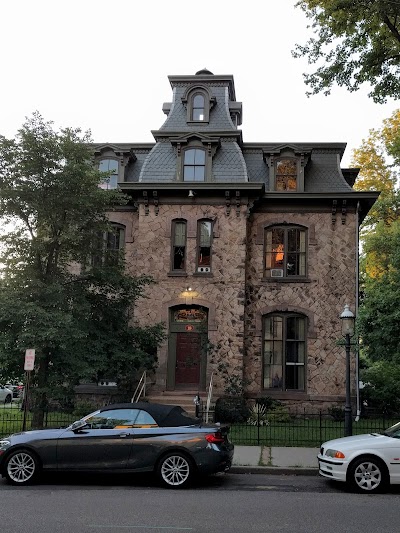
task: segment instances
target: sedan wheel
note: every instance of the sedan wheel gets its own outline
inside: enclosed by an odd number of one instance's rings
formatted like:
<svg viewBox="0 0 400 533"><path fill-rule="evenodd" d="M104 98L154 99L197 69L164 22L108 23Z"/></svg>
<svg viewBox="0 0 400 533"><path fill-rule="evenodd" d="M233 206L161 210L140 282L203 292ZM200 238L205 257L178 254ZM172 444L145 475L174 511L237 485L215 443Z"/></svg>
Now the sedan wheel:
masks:
<svg viewBox="0 0 400 533"><path fill-rule="evenodd" d="M29 450L17 450L7 458L5 472L9 482L15 485L24 485L32 483L32 482L38 473L39 468L37 459Z"/></svg>
<svg viewBox="0 0 400 533"><path fill-rule="evenodd" d="M7 395L4 401L5 404L13 402L12 401L12 397L11 395Z"/></svg>
<svg viewBox="0 0 400 533"><path fill-rule="evenodd" d="M184 455L179 453L172 453L161 459L158 468L158 475L164 486L171 488L182 488L186 486L190 483L192 477L193 467L192 461Z"/></svg>
<svg viewBox="0 0 400 533"><path fill-rule="evenodd" d="M387 485L387 474L385 466L379 459L371 457L367 457L365 458L361 458L354 462L350 469L350 482L353 488L359 492L379 492Z"/></svg>

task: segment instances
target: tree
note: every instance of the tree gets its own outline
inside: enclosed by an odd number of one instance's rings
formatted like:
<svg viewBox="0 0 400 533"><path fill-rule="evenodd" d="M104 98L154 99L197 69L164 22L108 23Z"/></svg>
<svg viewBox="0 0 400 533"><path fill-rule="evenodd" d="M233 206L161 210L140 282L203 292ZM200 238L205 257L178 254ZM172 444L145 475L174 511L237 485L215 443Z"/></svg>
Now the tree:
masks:
<svg viewBox="0 0 400 533"><path fill-rule="evenodd" d="M36 367L33 377L35 402L39 412L35 424L40 426L50 398L68 394L81 379L93 379L103 374L115 377L127 386L131 386L135 369L153 367L156 363L156 349L163 336L163 327L159 324L145 328L132 324L130 313L135 300L144 295L145 288L152 280L145 276L134 278L126 275L122 253L91 264L91 259L98 251L99 237L113 231L106 213L127 202L126 197L118 191L102 190L98 185L105 176L94 167L89 146L90 134L71 128L55 131L51 122L45 122L39 113L35 113L20 129L15 139L0 138L0 214L8 229L1 239L3 271L0 280L0 368L9 378L21 372L26 348L36 348Z"/></svg>
<svg viewBox="0 0 400 533"><path fill-rule="evenodd" d="M400 109L394 112L389 118L384 120L381 128L370 130L368 138L363 140L360 148L354 150L351 165L361 169L354 187L357 190L377 190L381 191L379 199L371 209L363 225L363 236L365 231L372 228L380 221L384 220L388 224L400 217L400 195L397 183L400 176L398 167L400 162ZM395 150L399 144L399 150Z"/></svg>
<svg viewBox="0 0 400 533"><path fill-rule="evenodd" d="M308 95L322 92L327 95L335 82L351 91L357 90L365 81L373 87L369 95L376 103L384 103L388 97L400 99L400 2L396 0L299 0L296 5L302 9L311 23L314 36L309 39L305 45L297 45L293 52L294 57L307 57L310 65L321 63L312 74L304 74L305 82L311 89Z"/></svg>

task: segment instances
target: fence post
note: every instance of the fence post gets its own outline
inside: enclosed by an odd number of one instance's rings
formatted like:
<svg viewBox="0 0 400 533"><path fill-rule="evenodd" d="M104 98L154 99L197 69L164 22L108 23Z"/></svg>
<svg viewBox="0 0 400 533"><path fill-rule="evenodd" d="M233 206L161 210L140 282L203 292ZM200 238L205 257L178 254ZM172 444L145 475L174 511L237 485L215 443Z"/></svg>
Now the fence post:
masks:
<svg viewBox="0 0 400 533"><path fill-rule="evenodd" d="M257 446L260 446L260 408L258 408L257 411Z"/></svg>

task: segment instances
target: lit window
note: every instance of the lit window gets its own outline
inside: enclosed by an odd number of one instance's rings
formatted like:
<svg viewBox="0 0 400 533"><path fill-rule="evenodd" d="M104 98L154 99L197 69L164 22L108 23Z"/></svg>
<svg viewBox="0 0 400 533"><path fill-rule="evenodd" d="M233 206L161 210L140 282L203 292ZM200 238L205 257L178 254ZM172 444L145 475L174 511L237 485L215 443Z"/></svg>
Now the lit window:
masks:
<svg viewBox="0 0 400 533"><path fill-rule="evenodd" d="M204 121L205 117L205 99L203 95L201 94L197 94L193 97L192 106L192 115L191 117L193 121Z"/></svg>
<svg viewBox="0 0 400 533"><path fill-rule="evenodd" d="M99 170L102 172L107 172L108 174L102 181L99 186L103 189L116 189L118 182L118 161L114 159L102 159L99 164Z"/></svg>
<svg viewBox="0 0 400 533"><path fill-rule="evenodd" d="M205 181L205 151L202 149L189 149L184 152L183 177L183 181Z"/></svg>
<svg viewBox="0 0 400 533"><path fill-rule="evenodd" d="M305 355L306 345L305 341L306 329L306 317L301 315L289 314L274 314L264 317L264 332L263 347L264 369L263 387L267 389L290 390L305 390Z"/></svg>
<svg viewBox="0 0 400 533"><path fill-rule="evenodd" d="M210 272L211 262L211 255L212 233L212 221L203 220L198 222L197 257L197 264L199 272Z"/></svg>
<svg viewBox="0 0 400 533"><path fill-rule="evenodd" d="M185 262L186 252L186 221L173 221L173 230L172 234L173 238L172 247L172 271L184 271L186 268Z"/></svg>
<svg viewBox="0 0 400 533"><path fill-rule="evenodd" d="M279 278L306 277L306 230L302 228L290 226L278 226L265 229L265 276L270 277Z"/></svg>
<svg viewBox="0 0 400 533"><path fill-rule="evenodd" d="M276 191L297 191L297 161L293 159L282 159L276 162Z"/></svg>

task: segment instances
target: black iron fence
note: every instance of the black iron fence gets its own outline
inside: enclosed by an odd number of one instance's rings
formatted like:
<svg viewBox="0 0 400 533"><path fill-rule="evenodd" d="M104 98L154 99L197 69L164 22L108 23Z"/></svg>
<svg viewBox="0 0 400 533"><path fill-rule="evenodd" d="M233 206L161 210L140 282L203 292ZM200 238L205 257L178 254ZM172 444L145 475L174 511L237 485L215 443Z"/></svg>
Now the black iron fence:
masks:
<svg viewBox="0 0 400 533"><path fill-rule="evenodd" d="M296 447L319 447L322 442L344 436L344 420L339 413L335 416L327 412L322 411L311 413L305 411L297 412L282 410L266 412L253 412L244 422L230 422L230 438L235 445L243 445L287 446ZM353 421L353 434L374 433L380 433L400 420L400 416L389 416L385 414L370 413L360 417L359 421ZM23 430L24 414L17 406L10 407L6 406L0 406L0 437ZM76 414L59 411L44 413L43 428L59 428L66 427L81 416ZM25 425L27 430L36 429L33 424L34 414L29 411L26 416ZM209 421L213 420L214 413L210 414Z"/></svg>

